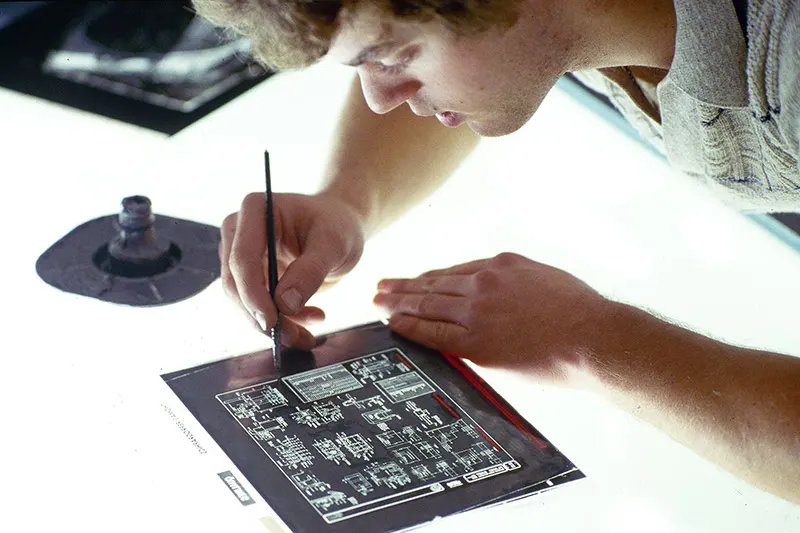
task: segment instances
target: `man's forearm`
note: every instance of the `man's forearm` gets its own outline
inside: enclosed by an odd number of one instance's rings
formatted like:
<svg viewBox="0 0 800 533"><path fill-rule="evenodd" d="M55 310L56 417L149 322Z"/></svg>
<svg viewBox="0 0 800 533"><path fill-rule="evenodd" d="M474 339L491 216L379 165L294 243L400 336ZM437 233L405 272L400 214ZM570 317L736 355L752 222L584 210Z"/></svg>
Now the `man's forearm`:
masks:
<svg viewBox="0 0 800 533"><path fill-rule="evenodd" d="M660 428L676 439L746 480L792 501L800 503L800 358L730 346L661 321L644 312L626 305L612 304L610 312L584 359L592 387L636 416Z"/></svg>
<svg viewBox="0 0 800 533"><path fill-rule="evenodd" d="M366 106L357 77L351 88L338 129L332 157L328 165L324 193L343 199L361 213L365 222L367 235L372 234L389 224L406 210L427 196L446 180L476 145L479 137L465 126L455 129L445 128L434 119L417 117L404 105L385 115L376 115Z"/></svg>

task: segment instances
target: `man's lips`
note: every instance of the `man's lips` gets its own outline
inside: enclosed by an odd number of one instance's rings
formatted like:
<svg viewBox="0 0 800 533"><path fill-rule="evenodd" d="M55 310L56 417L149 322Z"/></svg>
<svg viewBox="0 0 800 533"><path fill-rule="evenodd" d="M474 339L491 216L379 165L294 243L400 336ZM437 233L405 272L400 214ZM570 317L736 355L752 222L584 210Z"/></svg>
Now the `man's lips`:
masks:
<svg viewBox="0 0 800 533"><path fill-rule="evenodd" d="M454 112L448 111L436 113L436 118L444 125L448 127L456 127L460 125L464 122L464 118L459 114Z"/></svg>
<svg viewBox="0 0 800 533"><path fill-rule="evenodd" d="M434 113L432 112L425 112L416 109L412 106L410 106L413 113L421 117L428 117L435 116L444 125L448 127L456 127L462 124L465 120L462 114L452 111L443 111Z"/></svg>

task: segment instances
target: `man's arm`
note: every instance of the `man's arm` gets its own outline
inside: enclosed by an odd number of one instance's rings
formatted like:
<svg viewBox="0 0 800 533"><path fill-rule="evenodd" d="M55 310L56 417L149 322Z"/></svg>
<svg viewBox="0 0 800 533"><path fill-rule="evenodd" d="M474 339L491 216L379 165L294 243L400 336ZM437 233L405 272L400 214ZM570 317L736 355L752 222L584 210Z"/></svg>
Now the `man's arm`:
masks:
<svg viewBox="0 0 800 533"><path fill-rule="evenodd" d="M494 257L424 274L413 280L382 280L374 302L390 311L390 327L396 332L431 348L464 356L483 366L509 368L541 380L592 390L661 430L742 478L784 498L800 503L800 358L731 346L670 324L634 307L610 301L570 274L508 252Z"/></svg>
<svg viewBox="0 0 800 533"><path fill-rule="evenodd" d="M590 387L638 417L660 428L674 438L747 481L800 504L800 358L731 346L664 322L638 309L622 304L612 303L611 312L602 320L593 346L586 354L586 375L590 376Z"/></svg>
<svg viewBox="0 0 800 533"><path fill-rule="evenodd" d="M374 234L439 187L476 146L479 137L465 126L454 129L445 128L436 119L416 117L405 104L385 115L374 114L367 106L356 77L349 93L339 125L332 156L327 168L326 184L321 194L342 199L357 210L364 217L366 236Z"/></svg>
<svg viewBox="0 0 800 533"><path fill-rule="evenodd" d="M313 196L280 194L274 200L280 278L275 296L281 311L290 318L283 322L282 343L309 350L316 339L299 324L325 316L320 309L305 307L306 301L326 282L333 282L351 270L362 256L364 239L384 227L439 186L474 148L479 138L467 128L447 129L434 119L415 117L405 105L385 115L377 115L368 108L356 79L353 84L340 121L332 158L327 168L326 183L321 193ZM220 254L222 282L227 294L242 307L260 329L267 331L275 324L277 314L264 277L265 241L265 207L262 191L246 196L239 211L228 216L222 224Z"/></svg>

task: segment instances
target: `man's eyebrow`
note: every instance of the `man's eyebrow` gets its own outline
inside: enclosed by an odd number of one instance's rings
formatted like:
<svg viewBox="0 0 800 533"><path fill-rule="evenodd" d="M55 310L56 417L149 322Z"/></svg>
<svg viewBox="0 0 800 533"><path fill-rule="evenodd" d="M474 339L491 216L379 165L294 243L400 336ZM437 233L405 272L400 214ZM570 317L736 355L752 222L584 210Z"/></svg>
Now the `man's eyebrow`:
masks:
<svg viewBox="0 0 800 533"><path fill-rule="evenodd" d="M399 46L400 43L396 41L389 41L372 45L364 49L352 60L344 64L348 66L357 67L363 64L363 63L373 61L385 55L389 51Z"/></svg>

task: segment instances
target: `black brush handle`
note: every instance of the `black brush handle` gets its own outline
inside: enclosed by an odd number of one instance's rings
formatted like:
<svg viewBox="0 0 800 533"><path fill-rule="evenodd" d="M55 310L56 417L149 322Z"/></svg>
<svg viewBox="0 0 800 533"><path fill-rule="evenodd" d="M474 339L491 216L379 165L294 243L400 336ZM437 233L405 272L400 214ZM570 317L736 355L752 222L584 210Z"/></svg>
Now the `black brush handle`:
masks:
<svg viewBox="0 0 800 533"><path fill-rule="evenodd" d="M267 242L268 266L268 279L269 291L276 308L277 314L276 322L270 333L273 341L273 358L276 371L280 371L281 363L280 329L281 319L280 313L277 309L277 304L275 296L275 292L278 282L278 263L276 253L275 229L269 156L268 151L265 151L265 172L266 190L265 194L266 206L266 220Z"/></svg>

